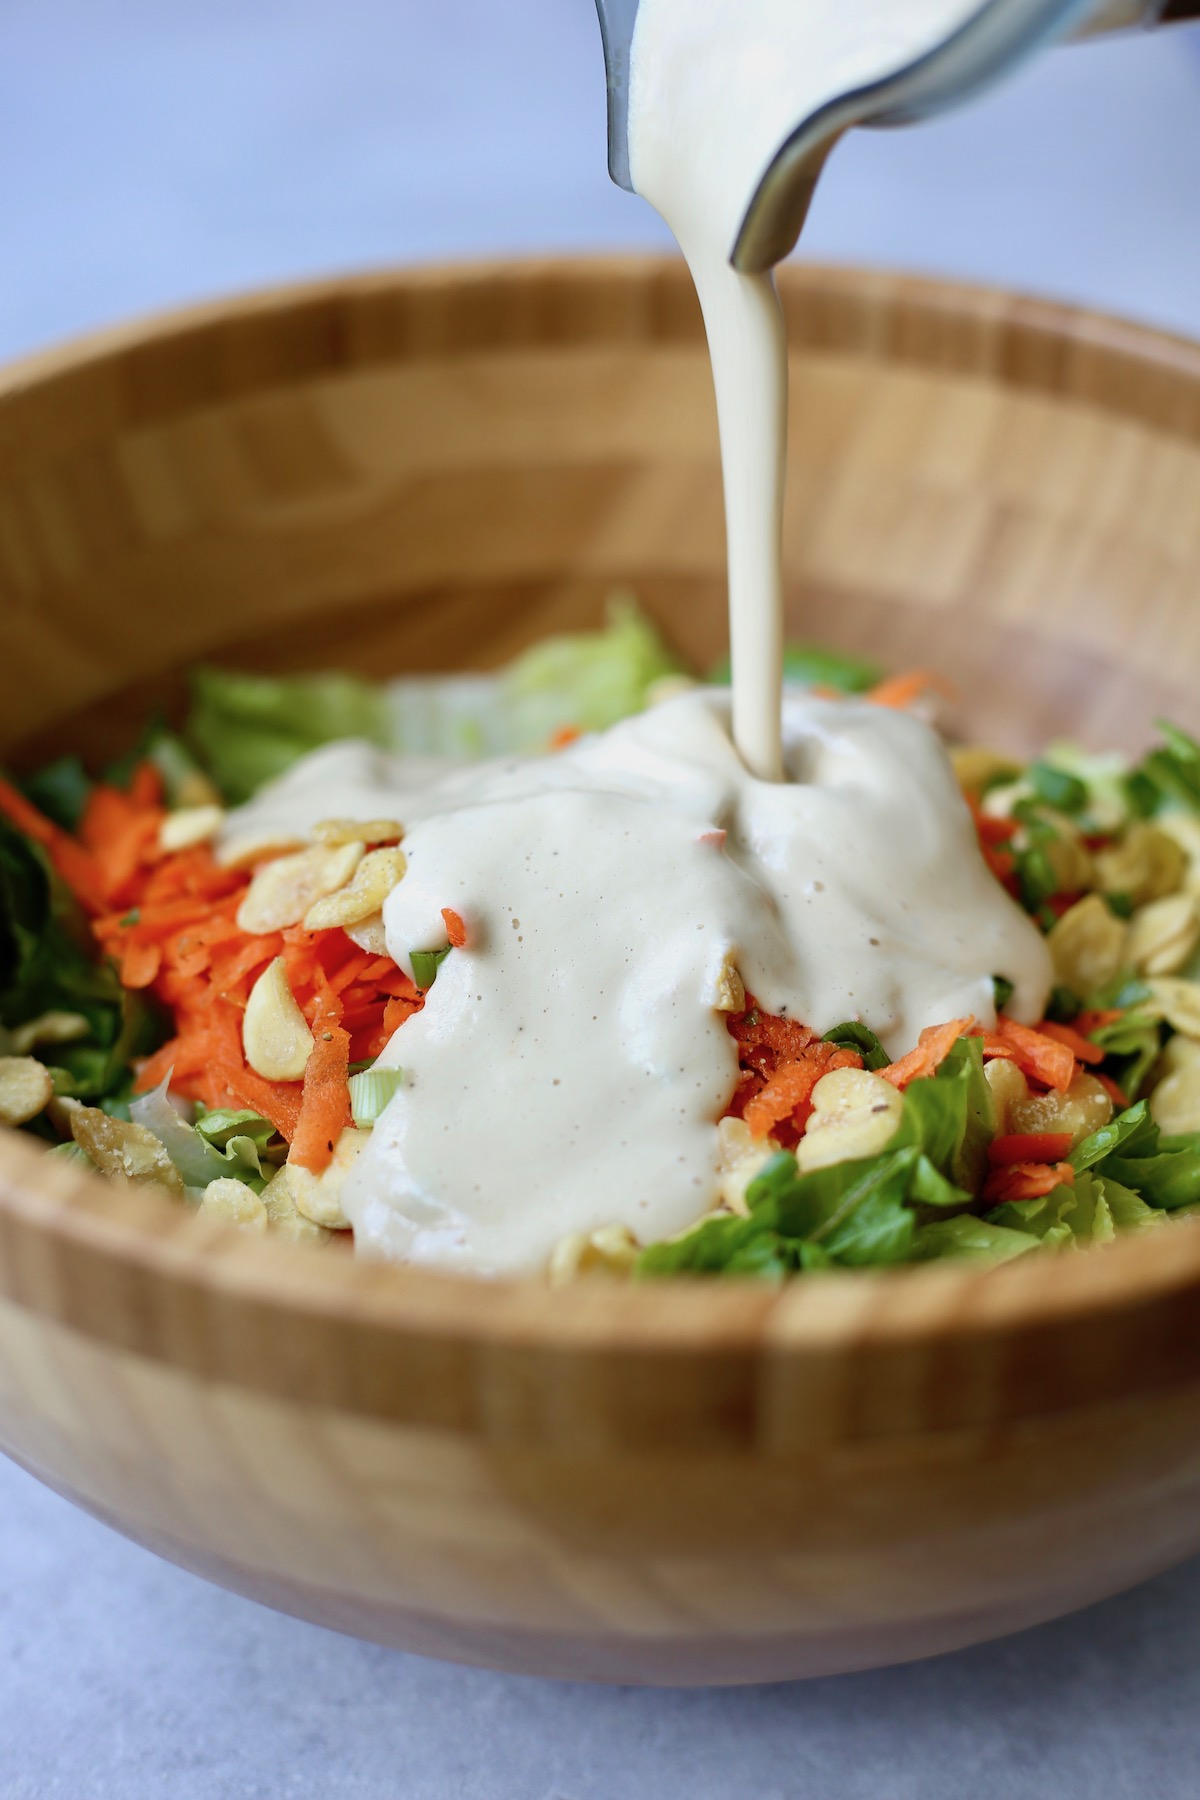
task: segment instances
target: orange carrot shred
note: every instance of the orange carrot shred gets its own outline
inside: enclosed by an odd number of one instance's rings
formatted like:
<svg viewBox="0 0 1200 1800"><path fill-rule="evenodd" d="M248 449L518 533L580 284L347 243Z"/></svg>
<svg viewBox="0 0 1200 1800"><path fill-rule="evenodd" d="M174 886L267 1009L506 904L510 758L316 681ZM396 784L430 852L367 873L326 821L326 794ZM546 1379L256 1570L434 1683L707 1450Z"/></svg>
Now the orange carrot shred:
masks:
<svg viewBox="0 0 1200 1800"><path fill-rule="evenodd" d="M996 1036L1011 1048L1014 1061L1024 1074L1057 1091L1066 1091L1075 1075L1076 1063L1074 1052L1058 1039L1042 1030L1037 1030L1021 1025L1002 1013L997 1019Z"/></svg>
<svg viewBox="0 0 1200 1800"><path fill-rule="evenodd" d="M129 943L123 950L119 967L119 977L123 986L129 989L142 989L148 987L158 975L162 961L162 950L157 944Z"/></svg>
<svg viewBox="0 0 1200 1800"><path fill-rule="evenodd" d="M972 1016L925 1028L920 1034L916 1048L902 1058L879 1071L883 1078L899 1089L903 1089L913 1080L932 1076L961 1036L969 1035L975 1022Z"/></svg>
<svg viewBox="0 0 1200 1800"><path fill-rule="evenodd" d="M1095 1064L1103 1061L1105 1052L1077 1029L1069 1025L1054 1021L1043 1021L1038 1028L1040 1033L1066 1046L1077 1060L1086 1064Z"/></svg>
<svg viewBox="0 0 1200 1800"><path fill-rule="evenodd" d="M352 1123L348 1090L349 1034L329 1016L316 1020L313 1033L314 1042L305 1071L299 1117L288 1160L315 1173L327 1167L340 1133Z"/></svg>
<svg viewBox="0 0 1200 1800"><path fill-rule="evenodd" d="M442 908L441 915L446 927L450 947L461 948L465 946L467 941L466 927L461 917L455 910L448 908Z"/></svg>
<svg viewBox="0 0 1200 1800"><path fill-rule="evenodd" d="M938 693L951 700L957 699L957 690L947 679L934 671L915 669L890 676L869 689L864 697L875 704L893 709L905 709L927 693Z"/></svg>
<svg viewBox="0 0 1200 1800"><path fill-rule="evenodd" d="M87 850L35 807L12 785L0 778L0 810L16 828L42 847L47 853L56 871L72 890L78 900L91 912L100 912L103 898L101 876L94 859Z"/></svg>

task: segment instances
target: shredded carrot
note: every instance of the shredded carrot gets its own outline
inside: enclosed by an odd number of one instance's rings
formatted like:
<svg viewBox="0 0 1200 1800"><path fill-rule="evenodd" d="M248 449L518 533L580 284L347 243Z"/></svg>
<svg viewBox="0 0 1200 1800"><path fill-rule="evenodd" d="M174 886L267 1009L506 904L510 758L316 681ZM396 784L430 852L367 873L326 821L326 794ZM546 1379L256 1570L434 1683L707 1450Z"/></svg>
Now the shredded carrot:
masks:
<svg viewBox="0 0 1200 1800"><path fill-rule="evenodd" d="M157 976L161 967L162 953L159 946L131 943L124 947L119 967L119 975L122 985L128 989L142 989L150 986Z"/></svg>
<svg viewBox="0 0 1200 1800"><path fill-rule="evenodd" d="M862 1056L849 1049L819 1041L809 1045L798 1060L786 1063L773 1074L762 1089L746 1106L742 1115L753 1136L760 1138L768 1136L776 1126L787 1120L798 1128L805 1124L813 1090L820 1079L837 1068L862 1068Z"/></svg>
<svg viewBox="0 0 1200 1800"><path fill-rule="evenodd" d="M1019 1165L1041 1163L1057 1163L1063 1160L1071 1149L1071 1132L1041 1132L1003 1134L994 1138L988 1148L989 1161L994 1165Z"/></svg>
<svg viewBox="0 0 1200 1800"><path fill-rule="evenodd" d="M887 677L868 690L864 697L872 703L892 709L906 709L928 693L937 693L952 701L958 698L957 688L937 672L921 669L915 669Z"/></svg>
<svg viewBox="0 0 1200 1800"><path fill-rule="evenodd" d="M78 900L90 913L101 910L101 877L94 860L87 850L35 807L12 785L0 778L0 810L16 828L43 848L56 871L72 890Z"/></svg>
<svg viewBox="0 0 1200 1800"><path fill-rule="evenodd" d="M912 1080L932 1076L960 1037L969 1035L975 1024L973 1017L969 1016L939 1025L925 1028L920 1034L917 1046L904 1057L879 1071L883 1078L899 1089L906 1087Z"/></svg>
<svg viewBox="0 0 1200 1800"><path fill-rule="evenodd" d="M558 751L566 748L578 740L582 735L581 729L574 725L564 725L557 728L551 733L547 746L550 751Z"/></svg>
<svg viewBox="0 0 1200 1800"><path fill-rule="evenodd" d="M270 1121L285 1139L293 1140L298 1129L300 1113L300 1092L297 1084L267 1081L245 1066L228 1065L215 1071L232 1096Z"/></svg>
<svg viewBox="0 0 1200 1800"><path fill-rule="evenodd" d="M352 1123L348 1088L349 1034L330 1017L318 1023L304 1076L300 1111L289 1154L289 1161L316 1173L327 1166L341 1132Z"/></svg>
<svg viewBox="0 0 1200 1800"><path fill-rule="evenodd" d="M1018 1202L1038 1198L1050 1193L1059 1185L1074 1185L1074 1170L1068 1161L1055 1164L1031 1163L995 1167L989 1175L983 1187L983 1199L993 1206L1011 1202Z"/></svg>
<svg viewBox="0 0 1200 1800"><path fill-rule="evenodd" d="M1037 1030L1021 1025L1002 1013L997 1020L996 1036L1011 1048L1014 1062L1026 1076L1058 1091L1067 1091L1076 1072L1076 1060L1073 1050L1041 1029Z"/></svg>
<svg viewBox="0 0 1200 1800"><path fill-rule="evenodd" d="M1091 1009L1079 1013L1073 1022L1074 1030L1086 1038L1091 1038L1094 1033L1116 1022L1125 1016L1123 1009Z"/></svg>
<svg viewBox="0 0 1200 1800"><path fill-rule="evenodd" d="M1044 1021L1038 1028L1040 1033L1066 1046L1077 1060L1086 1064L1101 1063L1104 1059L1104 1051L1075 1027L1054 1021Z"/></svg>
<svg viewBox="0 0 1200 1800"><path fill-rule="evenodd" d="M442 908L442 917L446 927L449 944L455 948L461 948L465 946L467 941L466 927L460 915L454 909Z"/></svg>

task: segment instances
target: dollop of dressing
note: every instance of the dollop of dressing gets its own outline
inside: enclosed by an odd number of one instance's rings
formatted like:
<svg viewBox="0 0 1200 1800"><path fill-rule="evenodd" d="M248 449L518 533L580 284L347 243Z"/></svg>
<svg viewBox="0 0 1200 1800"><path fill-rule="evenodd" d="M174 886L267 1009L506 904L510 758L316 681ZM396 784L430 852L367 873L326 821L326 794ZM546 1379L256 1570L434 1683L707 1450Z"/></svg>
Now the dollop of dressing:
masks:
<svg viewBox="0 0 1200 1800"><path fill-rule="evenodd" d="M729 696L698 689L547 758L503 759L412 785L405 764L364 745L338 745L303 761L228 821L227 841L304 835L328 807L327 776L336 769L340 813L401 817L409 870L383 907L389 953L410 972L409 951L445 946L444 907L465 920L469 943L445 958L424 1009L397 1031L380 1062L404 1069L404 1084L374 1128L343 1197L361 1251L475 1273L536 1272L563 1234L624 1222L644 1243L688 1227L714 1202L716 1130L737 1078L736 1045L714 1003L727 956L761 1005L823 1030L852 1017L866 1020L895 1055L910 1047L923 1026L967 1013L991 1020L993 973L1014 982L1013 1016L1039 1018L1050 976L1043 939L989 875L942 744L918 720L863 703L788 695L782 708L784 782L763 782L748 772L731 742Z"/></svg>

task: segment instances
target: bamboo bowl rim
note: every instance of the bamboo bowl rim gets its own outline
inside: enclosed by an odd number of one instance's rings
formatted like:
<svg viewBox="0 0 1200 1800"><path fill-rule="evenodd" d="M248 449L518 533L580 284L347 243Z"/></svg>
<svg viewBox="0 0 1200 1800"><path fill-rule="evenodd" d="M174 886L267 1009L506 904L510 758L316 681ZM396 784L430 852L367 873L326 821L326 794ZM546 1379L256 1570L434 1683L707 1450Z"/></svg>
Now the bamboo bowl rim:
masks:
<svg viewBox="0 0 1200 1800"><path fill-rule="evenodd" d="M108 1343L239 1385L333 1401L352 1411L461 1429L484 1422L495 1436L550 1433L555 1422L538 1418L534 1376L522 1417L489 1416L486 1395L469 1407L411 1391L412 1356L424 1355L430 1372L500 1347L525 1369L540 1354L598 1362L628 1391L646 1360L675 1368L690 1393L720 1370L720 1392L671 1426L676 1449L682 1432L744 1444L756 1436L741 1387L780 1363L818 1367L845 1354L865 1382L907 1355L961 1356L986 1343L1056 1352L1083 1321L1102 1333L1118 1324L1179 1338L1181 1309L1200 1302L1200 1220L1066 1256L1032 1254L1000 1267L955 1263L844 1273L772 1287L746 1280L676 1279L636 1286L584 1281L555 1291L539 1280L458 1277L247 1238L147 1191L126 1191L46 1156L18 1132L0 1131L0 1296ZM1063 359L1083 356L1099 374L1103 409L1148 420L1168 435L1200 436L1200 344L1120 320L981 288L866 272L801 266L781 271L785 296L822 302L817 347L828 347L830 304L890 294L909 328L879 352L926 368L953 367L960 358L933 343L935 322L957 319L966 338L1018 316L1044 343L1046 358L989 367L989 379L1057 392ZM679 278L671 258L564 257L404 269L252 292L105 330L0 368L0 404L122 356L253 317L267 325L281 307L322 309L412 287L449 290L481 281L588 283ZM273 1325L275 1348L250 1369L222 1352L222 1324L248 1308ZM1011 1420L1062 1408L1062 1399L1017 1382L999 1410ZM1078 1384L1096 1401L1139 1391L1135 1370L1114 1389L1111 1370ZM334 1374L322 1357L332 1333L352 1346ZM654 1424L612 1417L608 1426L653 1441ZM858 1419L852 1437L888 1436L887 1420ZM941 1421L946 1430L971 1421L956 1415ZM997 1417L994 1395L979 1416Z"/></svg>

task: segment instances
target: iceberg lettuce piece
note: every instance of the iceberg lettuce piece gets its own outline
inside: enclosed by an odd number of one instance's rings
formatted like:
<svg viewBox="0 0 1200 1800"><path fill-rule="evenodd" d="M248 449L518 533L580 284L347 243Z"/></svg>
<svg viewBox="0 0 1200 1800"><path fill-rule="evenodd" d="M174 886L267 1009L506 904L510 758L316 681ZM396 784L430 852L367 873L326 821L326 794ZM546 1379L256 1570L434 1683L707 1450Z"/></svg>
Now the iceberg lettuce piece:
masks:
<svg viewBox="0 0 1200 1800"><path fill-rule="evenodd" d="M665 676L687 673L630 593L620 593L609 599L605 626L598 631L557 636L542 640L516 658L500 675L500 700L510 730L512 748L535 749L544 747L557 729L570 726L586 732L603 730L643 708L651 685Z"/></svg>
<svg viewBox="0 0 1200 1800"><path fill-rule="evenodd" d="M311 750L338 739L362 738L386 748L390 741L389 706L383 688L346 673L269 677L203 666L192 675L192 705L186 729L187 740L229 802L240 803Z"/></svg>

